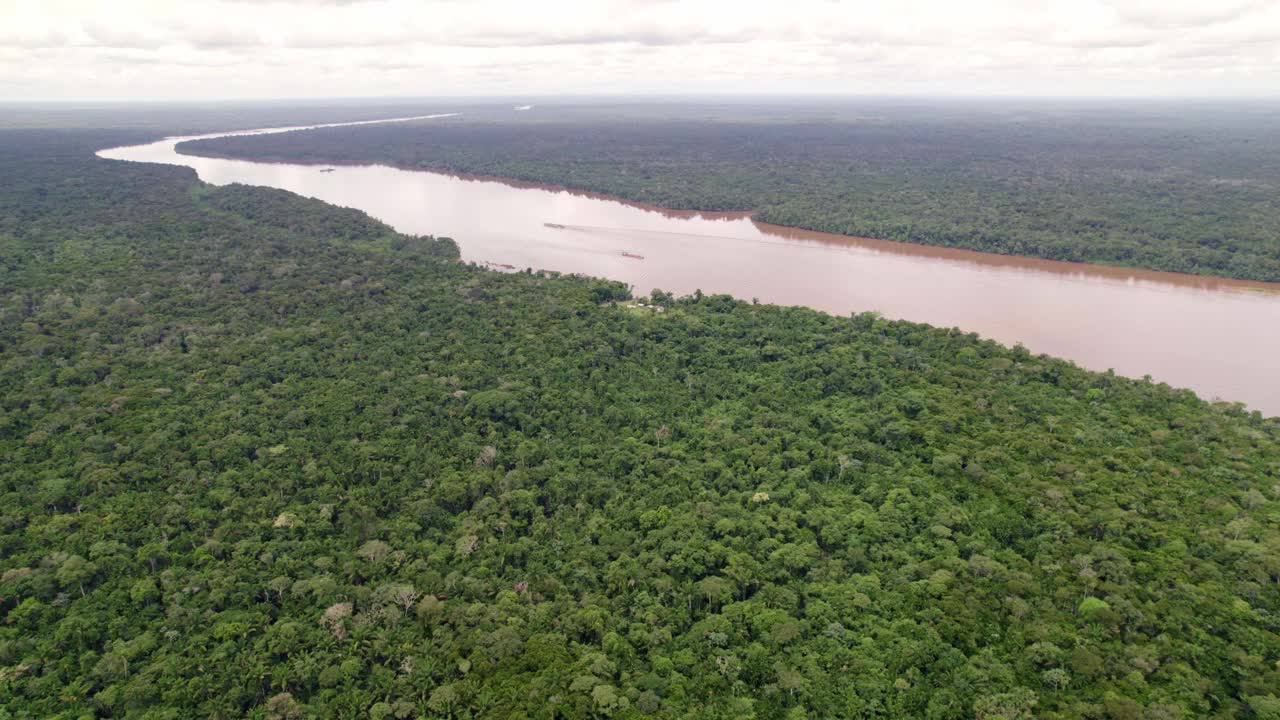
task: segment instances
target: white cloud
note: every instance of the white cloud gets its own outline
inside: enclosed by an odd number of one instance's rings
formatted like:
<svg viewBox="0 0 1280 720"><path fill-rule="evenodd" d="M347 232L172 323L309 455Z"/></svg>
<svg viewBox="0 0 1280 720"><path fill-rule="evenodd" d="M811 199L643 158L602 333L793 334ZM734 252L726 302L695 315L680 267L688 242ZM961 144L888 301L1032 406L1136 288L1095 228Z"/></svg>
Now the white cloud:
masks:
<svg viewBox="0 0 1280 720"><path fill-rule="evenodd" d="M0 85L9 99L90 99L621 92L808 92L1062 95L1274 95L1280 72L1280 0L899 0L890 4L876 0L602 0L529 2L496 0L213 0L177 3L154 0L0 0Z"/></svg>

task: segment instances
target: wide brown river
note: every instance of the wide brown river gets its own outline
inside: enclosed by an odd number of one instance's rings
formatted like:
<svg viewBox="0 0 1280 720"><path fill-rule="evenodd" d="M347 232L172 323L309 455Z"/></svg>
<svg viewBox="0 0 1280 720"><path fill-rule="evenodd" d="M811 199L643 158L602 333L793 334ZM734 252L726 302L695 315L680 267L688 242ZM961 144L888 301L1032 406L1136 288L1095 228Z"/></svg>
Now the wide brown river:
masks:
<svg viewBox="0 0 1280 720"><path fill-rule="evenodd" d="M1191 388L1204 398L1241 402L1268 415L1280 415L1280 283L1258 283L1012 257L802 231L754 222L742 214L677 213L569 191L378 166L337 166L262 163L179 155L173 148L183 137L100 152L106 158L183 165L195 169L202 180L214 184L241 183L275 187L364 211L403 232L453 237L467 260L517 268L548 269L606 277L630 283L639 294L657 288L685 295L697 289L778 304L802 305L837 314L876 310L886 316L971 331L998 341L1073 360L1082 366Z"/></svg>

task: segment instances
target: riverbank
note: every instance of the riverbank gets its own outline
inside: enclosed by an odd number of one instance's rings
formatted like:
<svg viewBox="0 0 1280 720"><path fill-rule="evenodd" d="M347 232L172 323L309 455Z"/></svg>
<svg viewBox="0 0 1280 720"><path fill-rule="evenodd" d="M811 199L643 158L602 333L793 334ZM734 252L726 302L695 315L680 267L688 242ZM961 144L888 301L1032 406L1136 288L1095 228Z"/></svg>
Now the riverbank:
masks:
<svg viewBox="0 0 1280 720"><path fill-rule="evenodd" d="M1000 342L1075 361L1083 367L1192 388L1203 397L1239 400L1270 414L1280 413L1280 390L1268 370L1280 361L1280 336L1256 331L1280 324L1280 295L1273 284L1040 260L822 234L774 227L750 220L745 213L681 213L529 184L502 182L381 166L275 164L177 154L176 139L104 152L105 157L189 166L206 182L272 186L366 212L405 233L455 237L464 260L608 278L626 283L642 295L656 288L672 294L719 293L781 305L805 306L837 315L874 311L889 317L971 332ZM275 138L309 134L288 132Z"/></svg>
<svg viewBox="0 0 1280 720"><path fill-rule="evenodd" d="M436 122L329 129L264 138L226 138L202 141L183 150L213 150L224 156L306 163L379 164L575 188L660 207L710 211L752 211L756 220L786 227L999 254L1271 282L1280 282L1280 171L1265 159L1280 152L1280 136L1262 114L1228 122L1215 116L1161 112L1064 115L1037 113L1004 117L973 107L941 113L887 110L874 119L834 114L826 119L750 122L727 118L636 119L624 113L602 116L568 108L515 118L460 118Z"/></svg>
<svg viewBox="0 0 1280 720"><path fill-rule="evenodd" d="M898 240L839 234L806 227L772 223L759 220L757 210L708 210L666 207L618 195L560 184L493 175L461 172L429 166L379 162L375 164L408 172L426 173L464 181L501 184L509 188L567 194L577 197L615 203L657 214L670 219L748 220L766 235L833 246L858 247L905 255L971 263L991 267L1007 267L1067 274L1087 273L1103 278L1160 282L1207 290L1246 290L1280 294L1280 281L1255 280L1218 275L1160 270L1116 264L1052 259ZM194 157L282 165L304 165L326 168L334 163L299 163L280 156L266 155L250 158L212 151L192 141L184 141L174 146L177 153ZM361 166L337 164L337 168Z"/></svg>

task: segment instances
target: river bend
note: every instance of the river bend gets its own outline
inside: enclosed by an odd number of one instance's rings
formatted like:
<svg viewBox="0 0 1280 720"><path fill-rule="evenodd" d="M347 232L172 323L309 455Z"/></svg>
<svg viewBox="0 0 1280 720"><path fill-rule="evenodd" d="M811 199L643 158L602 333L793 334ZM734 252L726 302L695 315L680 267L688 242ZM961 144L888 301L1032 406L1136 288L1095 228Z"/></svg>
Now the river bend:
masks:
<svg viewBox="0 0 1280 720"><path fill-rule="evenodd" d="M639 294L658 288L684 295L697 289L771 303L807 306L839 315L874 310L891 317L972 331L989 338L1075 361L1079 365L1191 388L1204 398L1239 401L1268 415L1280 415L1280 283L1264 283L1077 264L839 236L761 224L740 213L701 213L670 211L567 190L379 166L338 166L268 163L189 156L176 153L175 144L190 138L306 129L275 128L175 138L99 152L105 158L188 166L211 184L241 183L279 188L339 205L360 209L405 233L447 236L457 240L464 260L489 263L497 267L547 269L600 276L630 283ZM397 120L428 121L442 114Z"/></svg>

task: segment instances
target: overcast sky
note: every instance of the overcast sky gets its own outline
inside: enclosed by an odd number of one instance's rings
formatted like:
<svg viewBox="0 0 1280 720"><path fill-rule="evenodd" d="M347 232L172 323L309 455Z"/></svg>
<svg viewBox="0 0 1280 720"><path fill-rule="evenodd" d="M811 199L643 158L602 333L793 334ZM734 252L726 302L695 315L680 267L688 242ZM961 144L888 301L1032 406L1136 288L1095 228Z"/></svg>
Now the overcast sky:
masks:
<svg viewBox="0 0 1280 720"><path fill-rule="evenodd" d="M0 100L176 99L602 93L768 92L873 94L1183 96L1280 96L1280 0L524 0L110 0L0 0Z"/></svg>

